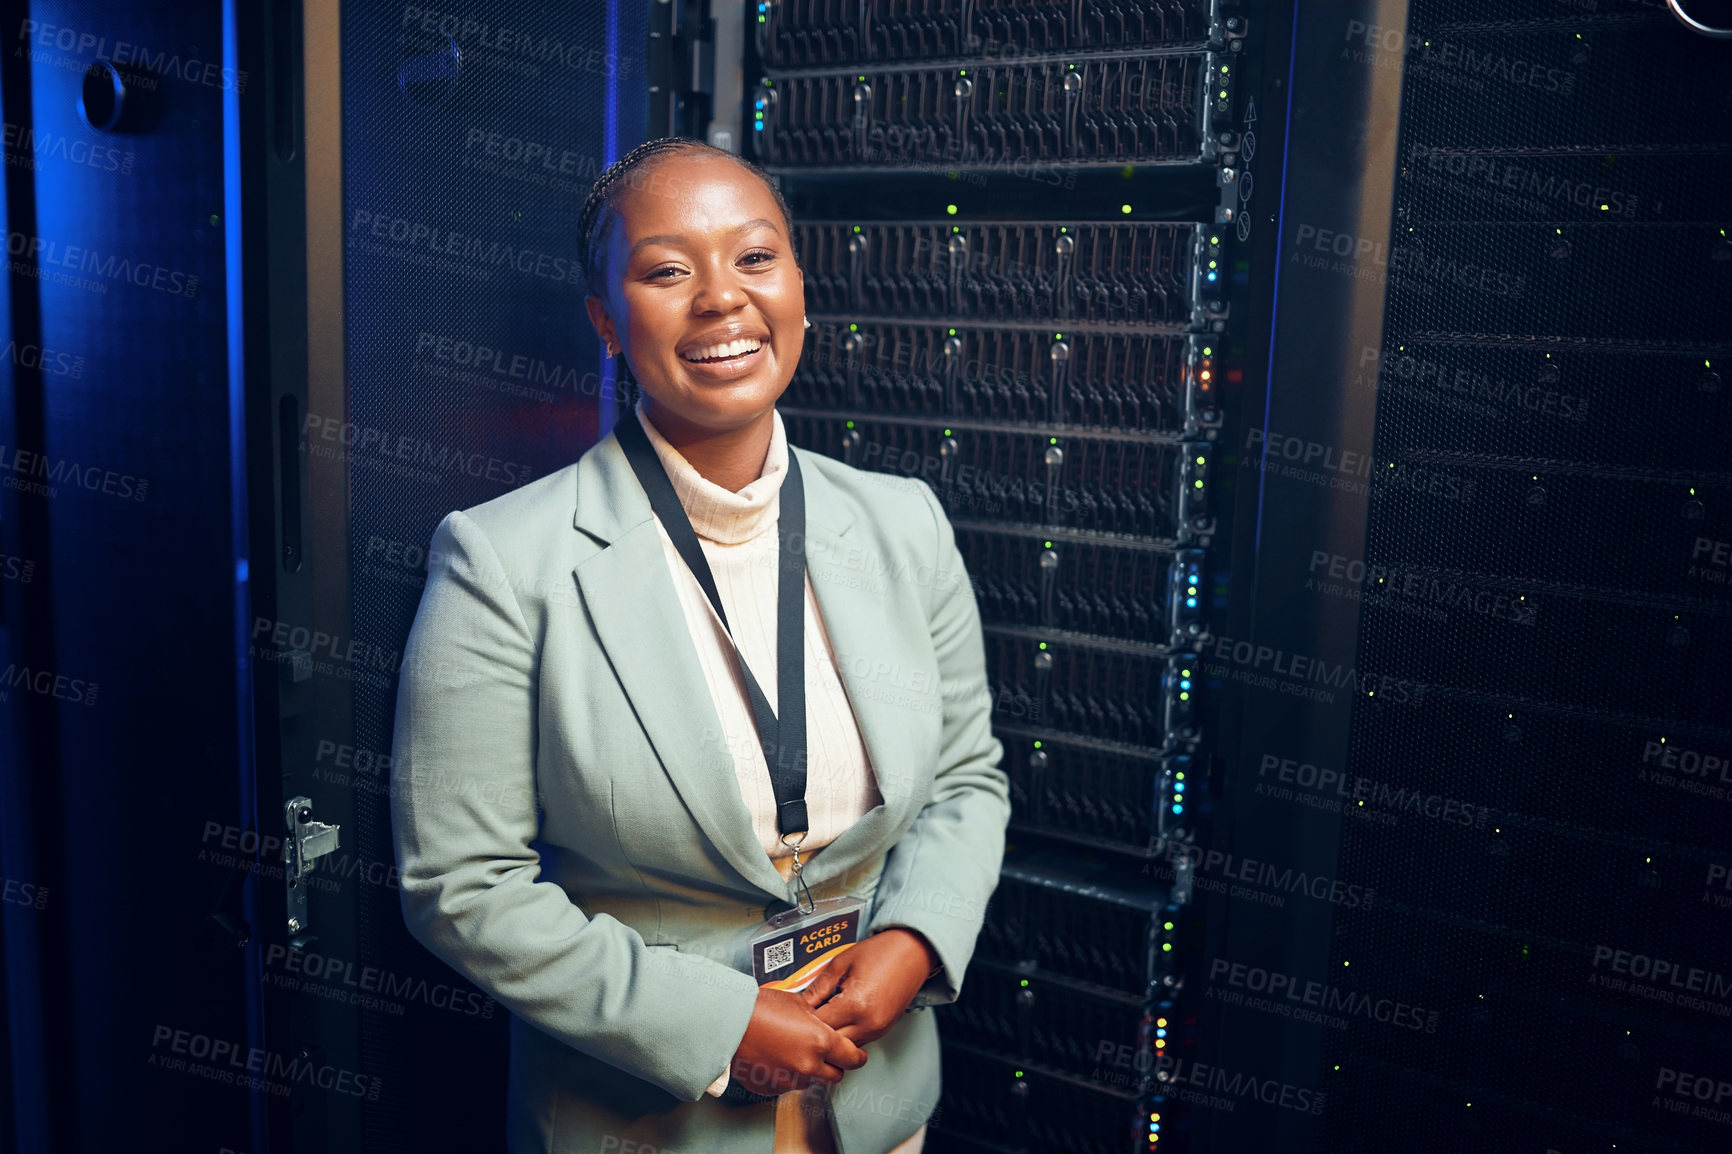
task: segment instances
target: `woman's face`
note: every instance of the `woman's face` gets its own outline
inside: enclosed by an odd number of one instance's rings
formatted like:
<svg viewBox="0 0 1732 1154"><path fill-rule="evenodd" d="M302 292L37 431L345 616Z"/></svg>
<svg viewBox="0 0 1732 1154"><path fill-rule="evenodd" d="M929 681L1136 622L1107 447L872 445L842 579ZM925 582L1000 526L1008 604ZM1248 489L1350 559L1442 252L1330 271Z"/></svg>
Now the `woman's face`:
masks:
<svg viewBox="0 0 1732 1154"><path fill-rule="evenodd" d="M693 437L739 429L768 414L789 383L802 351L804 330L803 282L776 198L757 176L727 158L699 153L676 153L636 169L618 200L603 259L607 282L604 298L588 297L585 307L603 340L621 348L646 397L644 405L665 436Z"/></svg>

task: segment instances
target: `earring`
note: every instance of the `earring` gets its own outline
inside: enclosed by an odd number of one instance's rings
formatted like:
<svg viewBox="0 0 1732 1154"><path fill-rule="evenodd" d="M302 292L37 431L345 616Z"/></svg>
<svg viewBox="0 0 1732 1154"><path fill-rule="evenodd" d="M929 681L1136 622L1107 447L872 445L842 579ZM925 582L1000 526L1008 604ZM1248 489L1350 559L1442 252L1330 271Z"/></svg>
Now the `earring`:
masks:
<svg viewBox="0 0 1732 1154"><path fill-rule="evenodd" d="M809 319L809 317L804 319L804 327L808 329L812 328L812 323Z"/></svg>

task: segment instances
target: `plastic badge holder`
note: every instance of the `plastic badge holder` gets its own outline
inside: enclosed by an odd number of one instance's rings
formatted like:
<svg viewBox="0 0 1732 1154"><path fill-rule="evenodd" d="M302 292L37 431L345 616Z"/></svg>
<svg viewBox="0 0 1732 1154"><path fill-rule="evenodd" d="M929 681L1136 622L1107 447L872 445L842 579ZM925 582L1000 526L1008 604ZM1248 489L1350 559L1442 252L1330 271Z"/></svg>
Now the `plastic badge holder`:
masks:
<svg viewBox="0 0 1732 1154"><path fill-rule="evenodd" d="M753 975L759 985L796 992L811 984L826 965L859 940L864 902L851 896L820 899L810 913L797 907L770 918L750 940Z"/></svg>

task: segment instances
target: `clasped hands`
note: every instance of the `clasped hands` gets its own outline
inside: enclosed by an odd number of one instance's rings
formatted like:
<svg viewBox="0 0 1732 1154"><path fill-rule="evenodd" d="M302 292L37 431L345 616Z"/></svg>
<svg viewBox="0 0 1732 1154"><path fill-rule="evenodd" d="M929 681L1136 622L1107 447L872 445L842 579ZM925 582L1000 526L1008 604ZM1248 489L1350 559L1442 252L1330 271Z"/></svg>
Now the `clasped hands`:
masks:
<svg viewBox="0 0 1732 1154"><path fill-rule="evenodd" d="M862 1047L884 1035L903 1014L939 960L921 934L895 926L872 935L846 949L830 961L812 984L797 992L760 987L753 1014L730 1067L730 1077L757 1094L771 1095L801 1089L814 1082L839 1083L845 1071L862 1067L868 1058Z"/></svg>

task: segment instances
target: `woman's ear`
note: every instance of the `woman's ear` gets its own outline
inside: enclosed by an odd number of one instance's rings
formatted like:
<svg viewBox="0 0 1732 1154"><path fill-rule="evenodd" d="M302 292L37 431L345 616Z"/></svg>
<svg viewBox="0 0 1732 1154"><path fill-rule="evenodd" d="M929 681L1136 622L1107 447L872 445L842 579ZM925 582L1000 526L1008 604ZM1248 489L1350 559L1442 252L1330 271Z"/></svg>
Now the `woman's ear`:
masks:
<svg viewBox="0 0 1732 1154"><path fill-rule="evenodd" d="M612 322L606 313L604 305L600 297L592 295L585 298L585 305L589 318L609 356L615 355L624 347L617 335Z"/></svg>

